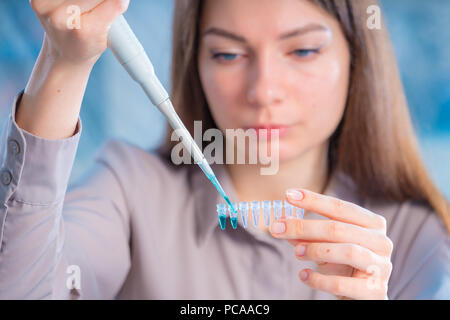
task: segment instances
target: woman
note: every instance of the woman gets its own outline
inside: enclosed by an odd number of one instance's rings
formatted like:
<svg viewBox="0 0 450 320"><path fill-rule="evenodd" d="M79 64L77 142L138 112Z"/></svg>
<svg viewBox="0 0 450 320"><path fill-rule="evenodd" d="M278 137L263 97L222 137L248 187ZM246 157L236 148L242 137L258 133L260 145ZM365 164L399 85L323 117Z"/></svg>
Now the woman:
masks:
<svg viewBox="0 0 450 320"><path fill-rule="evenodd" d="M183 121L193 134L194 120L201 120L204 129L279 129L279 169L275 175L260 175L261 165L212 165L217 177L234 202L286 198L291 204L306 209L305 219L273 219L268 233L261 219L258 227L219 230L215 207L221 200L197 166L173 166L170 157L173 144L168 135L167 142L156 155L118 141L109 142L99 153L92 171L67 193L68 180L81 131L79 111L90 70L105 49L108 27L127 7L128 1L69 1L82 7L81 29L66 29L68 1L30 0L46 32L42 49L25 92L17 96L3 140L4 168L2 174L2 232L0 296L10 298L82 298L301 299L394 299L449 298L449 242L450 218L447 202L430 180L419 157L406 104L386 30L368 30L366 9L374 1L236 0L219 1L177 0L175 9L172 81L172 100Z"/></svg>

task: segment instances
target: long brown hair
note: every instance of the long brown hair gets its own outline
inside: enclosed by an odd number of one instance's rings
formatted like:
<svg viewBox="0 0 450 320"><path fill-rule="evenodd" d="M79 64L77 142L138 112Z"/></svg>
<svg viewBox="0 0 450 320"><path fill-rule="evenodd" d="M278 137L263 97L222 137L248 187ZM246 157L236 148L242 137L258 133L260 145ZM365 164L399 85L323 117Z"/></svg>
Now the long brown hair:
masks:
<svg viewBox="0 0 450 320"><path fill-rule="evenodd" d="M378 5L377 0L309 0L325 10L339 22L349 44L352 58L351 63L350 84L345 112L340 124L330 139L328 161L328 178L336 170L341 170L352 178L358 187L361 196L393 201L415 200L430 206L441 218L450 234L450 205L429 176L420 155L396 61L385 23L380 30L369 30L366 24L368 16L366 10L371 5ZM171 81L171 99L178 113L189 131L193 134L194 120L200 120L204 130L217 127L210 112L202 87L198 71L197 58L199 43L198 33L203 4L203 0L176 0L174 12ZM165 144L158 150L164 157L170 157L170 151L175 143L170 140L172 131L169 127Z"/></svg>

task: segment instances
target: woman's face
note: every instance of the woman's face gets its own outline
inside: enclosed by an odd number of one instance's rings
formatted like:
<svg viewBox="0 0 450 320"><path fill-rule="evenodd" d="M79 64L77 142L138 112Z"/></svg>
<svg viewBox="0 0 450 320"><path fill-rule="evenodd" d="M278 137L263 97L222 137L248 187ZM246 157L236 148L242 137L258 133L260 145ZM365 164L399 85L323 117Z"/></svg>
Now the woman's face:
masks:
<svg viewBox="0 0 450 320"><path fill-rule="evenodd" d="M279 161L294 159L307 151L324 145L337 127L342 117L346 104L350 66L350 55L347 42L337 21L320 8L306 0L206 0L204 6L200 27L199 72L204 91L215 122L224 133L226 129L253 129L279 128Z"/></svg>

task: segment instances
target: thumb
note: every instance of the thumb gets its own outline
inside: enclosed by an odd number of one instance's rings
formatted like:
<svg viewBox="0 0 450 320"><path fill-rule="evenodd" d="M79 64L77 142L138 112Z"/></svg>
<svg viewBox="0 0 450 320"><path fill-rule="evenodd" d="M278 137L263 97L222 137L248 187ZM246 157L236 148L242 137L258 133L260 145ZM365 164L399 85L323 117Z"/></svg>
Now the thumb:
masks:
<svg viewBox="0 0 450 320"><path fill-rule="evenodd" d="M105 0L101 3L90 12L86 14L84 18L88 23L88 24L95 25L99 28L109 28L116 18L125 12L128 8L130 0Z"/></svg>

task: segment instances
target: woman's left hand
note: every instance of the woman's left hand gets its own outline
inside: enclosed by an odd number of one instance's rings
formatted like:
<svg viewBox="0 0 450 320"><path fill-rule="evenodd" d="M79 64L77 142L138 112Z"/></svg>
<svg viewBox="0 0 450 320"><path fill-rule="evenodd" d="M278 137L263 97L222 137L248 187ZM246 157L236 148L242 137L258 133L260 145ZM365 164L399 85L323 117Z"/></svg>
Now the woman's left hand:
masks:
<svg viewBox="0 0 450 320"><path fill-rule="evenodd" d="M338 199L302 189L291 189L286 192L288 202L297 207L320 214L331 219L309 220L283 218L274 222L271 226L270 232L275 238L286 239L295 246L295 253L298 259L315 261L318 265L317 272L306 268L300 272L299 277L306 284L315 289L331 293L342 299L387 299L388 282L392 269L391 256L393 248L393 243L386 235L386 222L385 218L355 204Z"/></svg>

